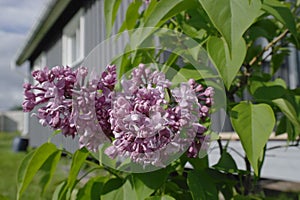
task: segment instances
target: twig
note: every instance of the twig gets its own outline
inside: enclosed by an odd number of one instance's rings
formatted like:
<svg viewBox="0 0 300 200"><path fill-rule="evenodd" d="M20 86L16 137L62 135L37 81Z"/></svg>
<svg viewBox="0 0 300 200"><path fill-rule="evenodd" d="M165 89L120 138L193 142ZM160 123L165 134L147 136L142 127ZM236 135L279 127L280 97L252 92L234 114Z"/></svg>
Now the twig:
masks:
<svg viewBox="0 0 300 200"><path fill-rule="evenodd" d="M228 146L227 149L229 149L235 153L241 158L244 159L244 155L242 154L238 151L232 147ZM210 151L216 150L214 149L219 149L219 147L214 147L210 149L212 150Z"/></svg>
<svg viewBox="0 0 300 200"><path fill-rule="evenodd" d="M275 146L265 149L268 150L273 150L281 148L294 147L299 147L300 146L298 142L294 144L282 145Z"/></svg>
<svg viewBox="0 0 300 200"><path fill-rule="evenodd" d="M239 156L242 158L244 158L244 155L232 147L228 146L227 148L234 152Z"/></svg>
<svg viewBox="0 0 300 200"><path fill-rule="evenodd" d="M279 37L273 39L267 46L265 46L263 50L250 61L248 66L252 66L256 61L257 63L258 58L260 58L263 54L265 52L283 38L288 34L289 30L287 29L282 33L278 36Z"/></svg>
<svg viewBox="0 0 300 200"><path fill-rule="evenodd" d="M92 168L89 170L84 174L80 177L78 181L80 181L84 178L89 174L94 171L98 169L102 169L100 168Z"/></svg>
<svg viewBox="0 0 300 200"><path fill-rule="evenodd" d="M223 149L220 137L217 141L219 146L220 153L221 157L223 153Z"/></svg>
<svg viewBox="0 0 300 200"><path fill-rule="evenodd" d="M249 194L252 189L252 187L251 180L252 176L250 172L245 178L244 187L245 188L244 195L245 195ZM247 156L244 157L246 168L247 171L251 172L251 165L249 159L248 160Z"/></svg>

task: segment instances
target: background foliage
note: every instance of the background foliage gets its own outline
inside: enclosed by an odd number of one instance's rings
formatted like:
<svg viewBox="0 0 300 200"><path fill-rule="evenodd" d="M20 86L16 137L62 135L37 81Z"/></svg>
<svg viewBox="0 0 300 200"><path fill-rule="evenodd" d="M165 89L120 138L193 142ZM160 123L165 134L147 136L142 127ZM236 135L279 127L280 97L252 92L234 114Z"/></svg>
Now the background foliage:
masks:
<svg viewBox="0 0 300 200"><path fill-rule="evenodd" d="M226 112L230 117L234 131L238 134L246 155L245 160L247 171L238 169L234 160L225 147L219 141L221 157L219 161L215 166L209 167L208 157L191 159L184 155L167 167L157 171L140 174L134 174L119 172L85 159L94 157L85 149L78 150L73 156L69 177L57 187L53 199L70 199L74 196L78 199L133 199L146 199L150 200L167 199L218 199L220 193L227 199L249 199L251 195L256 198L263 197L263 193L258 195L255 186L259 179L266 149L266 144L271 133L275 130L276 136L287 132L289 142L296 141L299 137L300 123L300 88L289 89L288 84L282 79L277 77L276 72L281 68L285 58L289 53L289 48L299 48L300 36L299 8L300 1L258 0L224 0L220 1L202 0L152 0L146 6L142 0L134 0L128 7L125 19L120 31L146 27L165 27L187 35L199 43L207 52L225 86L227 102ZM19 198L27 187L35 173L40 170L47 170L41 185L46 188L50 180L60 157L61 151L51 144L47 143L28 155L23 161L18 176L18 192ZM141 62L147 62L158 58L155 51L137 50L133 53L124 55L118 62L120 76ZM120 0L106 0L104 9L106 20L107 36L109 36L120 5ZM188 70L187 76L193 75L196 80L201 82L202 76L195 77L196 72L189 68L189 62L179 68L176 64L178 56L171 54L166 63L179 73ZM87 173L99 170L106 171L100 176L90 176L84 184L80 184L86 175L79 177L79 172L85 165ZM143 41L150 32L143 32L138 41ZM191 164L193 169L185 169L187 161Z"/></svg>

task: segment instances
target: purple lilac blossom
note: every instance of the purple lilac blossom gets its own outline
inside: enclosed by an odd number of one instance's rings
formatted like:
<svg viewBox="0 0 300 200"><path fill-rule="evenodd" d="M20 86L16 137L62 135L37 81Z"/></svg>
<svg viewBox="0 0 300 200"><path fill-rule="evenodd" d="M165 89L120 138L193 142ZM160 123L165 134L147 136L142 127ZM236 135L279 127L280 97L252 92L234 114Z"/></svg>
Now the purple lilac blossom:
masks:
<svg viewBox="0 0 300 200"><path fill-rule="evenodd" d="M170 81L166 79L163 73L146 68L142 63L138 68L132 71L131 79L122 79L121 84L124 91L114 92L116 81L116 65L108 65L100 77L91 78L86 85L82 85L88 74L87 68L81 67L73 72L70 67L55 67L50 70L46 67L41 70L37 70L32 73L33 77L38 83L34 86L28 83L24 84L24 91L25 99L23 105L23 111L30 112L39 104L38 113L34 114L44 126L49 126L54 129L60 129L65 136L78 134L81 147L86 146L89 150L97 151L99 146L105 142L110 142L113 137L112 145L104 151L111 157L122 156L129 157L133 161L144 165L149 164L157 166L165 166L166 162L174 155L182 153L186 150L189 157L197 157L199 151L205 143L208 137L203 133L208 129L199 122L204 122L209 116L209 111L213 103L213 87L205 88L191 79L186 83L182 83L174 89L170 89L172 85Z"/></svg>
<svg viewBox="0 0 300 200"><path fill-rule="evenodd" d="M113 141L112 145L106 149L105 153L112 158L119 156L124 157L128 157L134 162L144 165L151 164L155 166L165 166L166 162L173 156L179 153L183 153L186 149L194 140L197 131L202 125L198 123L200 114L199 110L197 97L192 87L187 83L183 83L177 88L170 90L171 82L165 78L163 73L156 71L153 72L141 63L138 68L133 70L131 78L122 80L123 91L113 93L112 108L110 114L110 120L115 140ZM168 89L174 102L168 102L166 97Z"/></svg>
<svg viewBox="0 0 300 200"><path fill-rule="evenodd" d="M32 76L38 83L34 85L27 83L23 85L24 89L24 93L25 99L23 103L23 111L28 112L32 111L36 106L39 106L37 113L32 114L38 118L40 123L45 126L48 126L54 129L60 129L64 135L74 136L76 131L75 126L69 119L69 117L72 111L72 91L76 78L77 70L73 72L70 67L60 67L56 66L50 70L46 67L40 70L36 70L32 72Z"/></svg>
<svg viewBox="0 0 300 200"><path fill-rule="evenodd" d="M105 142L110 142L110 138L112 134L111 126L109 122L109 111L111 108L111 93L116 83L116 65L108 65L105 70L100 77L96 77L89 81L86 86L80 85L80 83L83 83L87 73L83 73L78 79L78 83L74 89L73 102L73 111L71 117L75 124L76 124L77 132L79 136L79 142L81 147L86 147L90 150L96 152L99 146Z"/></svg>
<svg viewBox="0 0 300 200"><path fill-rule="evenodd" d="M213 103L213 99L214 91L212 87L209 87L205 88L200 84L196 83L195 80L191 79L188 82L190 86L196 94L198 100L198 104L197 105L199 109L199 118L203 123L209 116L209 112ZM209 135L204 135L207 130L207 128L206 127L198 123L198 127L196 132L196 136L190 147L188 149L187 153L188 157L195 158L197 157L199 152L201 148L205 150L208 148L207 143L210 139Z"/></svg>
<svg viewBox="0 0 300 200"><path fill-rule="evenodd" d="M78 83L83 83L88 73L87 68L81 67L74 71L74 73L70 67L55 67L50 70L46 67L41 70L37 70L32 73L33 78L38 82L35 86L26 82L24 85L24 93L25 99L23 103L23 109L26 113L32 111L36 106L40 106L37 111L37 113L32 114L37 117L42 125L51 127L56 130L60 129L65 136L69 135L74 136L78 133L81 146L85 146L91 150L96 150L102 140L108 139L103 137L103 133L107 136L111 136L111 128L108 120L109 116L108 112L111 106L110 98L110 94L113 89L116 82L116 66L112 65L109 65L100 77L90 80L87 86L82 86Z"/></svg>

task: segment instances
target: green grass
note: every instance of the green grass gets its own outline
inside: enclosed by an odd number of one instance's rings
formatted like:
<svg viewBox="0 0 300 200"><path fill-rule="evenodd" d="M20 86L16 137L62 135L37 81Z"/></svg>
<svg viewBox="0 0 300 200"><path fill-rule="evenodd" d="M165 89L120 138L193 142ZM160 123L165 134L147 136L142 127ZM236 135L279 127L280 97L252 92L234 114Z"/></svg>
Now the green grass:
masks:
<svg viewBox="0 0 300 200"><path fill-rule="evenodd" d="M9 200L16 200L17 186L16 180L17 178L17 172L20 164L26 154L25 152L13 152L12 147L13 140L18 134L16 133L0 133L0 179L1 177L0 186L0 200L8 199ZM65 159L62 159L59 164L55 174L48 189L46 191L42 198L40 195L41 193L41 189L39 186L39 180L38 175L34 179L32 183L24 193L21 198L22 200L45 199L45 200L50 199L55 189L55 186L63 179L67 177L68 173L67 168L69 160Z"/></svg>

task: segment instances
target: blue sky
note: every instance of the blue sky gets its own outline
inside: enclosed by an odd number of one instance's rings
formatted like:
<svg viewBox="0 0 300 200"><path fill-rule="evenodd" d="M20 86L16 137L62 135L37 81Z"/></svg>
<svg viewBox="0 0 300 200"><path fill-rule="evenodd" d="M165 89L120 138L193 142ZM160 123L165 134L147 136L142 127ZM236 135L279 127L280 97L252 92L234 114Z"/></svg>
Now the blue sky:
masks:
<svg viewBox="0 0 300 200"><path fill-rule="evenodd" d="M18 50L23 46L26 39L30 31L41 15L47 4L50 0L0 0L0 111L7 110L12 107L16 106L21 105L23 98L23 91L22 86L24 77L23 75L27 65L17 68L15 71L11 70L10 65L14 58Z"/></svg>

